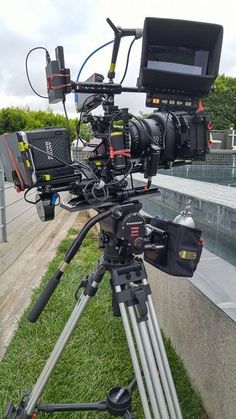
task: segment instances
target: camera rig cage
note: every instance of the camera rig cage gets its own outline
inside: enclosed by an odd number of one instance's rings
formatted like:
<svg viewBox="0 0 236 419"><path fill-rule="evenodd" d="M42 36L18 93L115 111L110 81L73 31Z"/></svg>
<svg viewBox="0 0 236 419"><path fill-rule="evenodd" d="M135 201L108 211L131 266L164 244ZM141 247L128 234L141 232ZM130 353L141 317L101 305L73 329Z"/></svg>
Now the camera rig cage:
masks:
<svg viewBox="0 0 236 419"><path fill-rule="evenodd" d="M80 122L78 128L78 138L81 122L90 123L96 140L95 145L93 140L87 145L91 150L89 157L85 160L72 162L70 150L69 130L62 127L52 127L24 132L6 133L0 137L0 149L7 180L13 181L19 191L25 190L25 200L29 190L36 187L37 191L35 202L40 219L45 222L54 218L55 207L60 201L59 192L70 191L75 197L68 202L60 203L65 210L73 211L94 208L100 213L116 205L139 202L140 198L159 193L158 188L151 187L152 177L156 175L158 168L169 168L175 165L187 164L193 160L204 160L209 147L209 136L210 122L201 104L200 98L207 95L218 73L223 31L222 26L214 24L155 18L146 18L142 29L123 29L114 25L111 20L107 19L114 32L114 41L111 62L108 73L108 82L104 82L103 76L96 73L85 82L71 80L69 68L65 68L63 46L56 47L56 59L52 61L46 49L46 70L48 97L50 104L62 101L66 114L65 103L66 94L74 92L77 110L80 114ZM146 239L144 232L138 233L133 245L130 234L126 240L122 233L120 247L129 243L133 252L143 253L146 260L158 268L175 275L187 274L192 276L201 255L202 243L199 230L177 227L170 222L163 223L149 220L149 233ZM116 64L121 39L125 36L133 36L128 55L125 73L127 69L130 50L134 41L142 36L143 32L143 38L140 71L136 87L123 87L121 83L114 83ZM114 102L115 95L124 92L146 92L146 105L157 110L146 118L140 119L129 113L127 108L119 109ZM132 173L143 173L147 181L146 187L134 186ZM105 113L101 116L93 116L90 111L101 104ZM140 215L136 213L132 222L139 222ZM129 227L125 225L123 229L129 231ZM176 244L177 237L180 249ZM130 182L126 181L130 175Z"/></svg>
<svg viewBox="0 0 236 419"><path fill-rule="evenodd" d="M71 205L80 208L105 206L103 204L121 201L142 193L153 193L150 189L152 175L156 175L158 168L169 168L173 165L184 164L193 160L203 160L209 148L209 118L205 114L199 99L209 93L212 84L218 73L223 31L222 26L214 24L147 17L143 29L123 29L114 25L111 20L107 19L114 32L114 41L111 62L108 73L108 82L103 82L103 76L95 73L87 82L72 81L69 69L65 67L63 47L56 47L56 59L52 60L46 50L47 63L46 67L47 87L49 103L53 104L62 101L64 106L66 95L74 91L81 122L90 123L95 137L100 141L91 149L93 153L86 161L72 162L70 151L69 131L61 127L53 127L25 132L7 133L0 137L0 149L7 180L13 181L19 191L35 187L39 189L37 201L43 200L43 206L51 215L42 218L46 220L51 218L53 211L49 208L54 206L60 191L69 190L78 197L66 208L71 210ZM136 87L124 87L118 83L114 83L116 64L121 39L125 36L133 36L134 40L141 37L143 32L143 37L140 70ZM146 105L156 110L149 118L139 119L129 113L128 109L118 109L114 102L114 96L123 92L146 92ZM127 176L140 171L148 181L146 188L141 191L136 188L127 189ZM101 104L105 114L99 117L91 115L91 110Z"/></svg>

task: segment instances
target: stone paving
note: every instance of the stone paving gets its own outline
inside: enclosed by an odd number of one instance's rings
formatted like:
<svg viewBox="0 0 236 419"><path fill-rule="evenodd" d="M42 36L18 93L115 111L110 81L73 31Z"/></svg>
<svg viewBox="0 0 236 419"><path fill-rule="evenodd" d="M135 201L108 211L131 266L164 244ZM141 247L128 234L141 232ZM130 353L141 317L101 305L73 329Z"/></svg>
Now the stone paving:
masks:
<svg viewBox="0 0 236 419"><path fill-rule="evenodd" d="M221 205L236 209L236 188L233 187L216 184L194 180L186 179L158 174L157 176L153 177L153 181L152 184L160 187L170 189L186 195L215 203ZM145 181L142 174L136 174L133 178L141 181Z"/></svg>
<svg viewBox="0 0 236 419"><path fill-rule="evenodd" d="M38 286L49 262L55 254L57 247L67 234L68 229L74 225L78 216L77 212L71 213L62 210L58 213L56 218L48 223L41 223L37 215L30 219L14 233L14 237L7 243L2 243L0 247L0 360L4 353L14 331L17 327L17 322L26 307L29 305L34 288ZM24 234L24 229L30 233L28 235Z"/></svg>

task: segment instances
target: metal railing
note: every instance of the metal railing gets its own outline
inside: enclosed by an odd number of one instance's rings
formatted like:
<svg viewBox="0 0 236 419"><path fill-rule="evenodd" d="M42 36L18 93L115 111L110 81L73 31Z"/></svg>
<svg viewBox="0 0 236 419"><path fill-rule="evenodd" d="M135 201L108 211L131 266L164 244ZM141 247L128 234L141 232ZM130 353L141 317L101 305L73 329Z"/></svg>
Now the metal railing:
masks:
<svg viewBox="0 0 236 419"><path fill-rule="evenodd" d="M92 152L87 150L88 151L85 151L82 149L75 146L71 146L71 156L73 161L77 161L82 162L86 160L91 156Z"/></svg>
<svg viewBox="0 0 236 419"><path fill-rule="evenodd" d="M5 242L7 241L7 237L6 218L6 212L5 193L5 189L4 172L1 160L0 158L0 242Z"/></svg>
<svg viewBox="0 0 236 419"><path fill-rule="evenodd" d="M28 211L35 206L32 204L23 210L17 213L17 215L6 221L6 225L8 225L14 221L22 215ZM23 202L25 198L21 197L20 198L13 201L8 204L5 205L6 209L19 202ZM12 185L5 187L5 190L14 189L14 186ZM27 195L28 197L35 194L35 192L31 192L33 193Z"/></svg>
<svg viewBox="0 0 236 419"><path fill-rule="evenodd" d="M31 210L34 205L27 205L27 207L19 211L17 208L16 213L17 214L8 219L7 216L8 209L14 205L19 206L19 203L24 202L24 197L22 196L14 200L9 203L6 202L6 195L12 190L14 190L14 184L6 184L4 177L4 171L2 165L0 158L0 242L7 242L7 227L16 220L22 216L22 215ZM27 195L29 197L35 193L33 191Z"/></svg>

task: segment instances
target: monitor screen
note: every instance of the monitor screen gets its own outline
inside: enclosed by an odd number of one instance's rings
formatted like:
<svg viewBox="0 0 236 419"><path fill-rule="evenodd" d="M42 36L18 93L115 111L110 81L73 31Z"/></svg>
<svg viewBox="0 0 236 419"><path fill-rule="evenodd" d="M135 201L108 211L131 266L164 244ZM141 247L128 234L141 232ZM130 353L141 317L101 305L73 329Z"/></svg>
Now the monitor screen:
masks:
<svg viewBox="0 0 236 419"><path fill-rule="evenodd" d="M86 93L75 93L75 102L76 112L81 112L82 110L85 112L90 111L100 105L101 101L100 96L99 96L95 93L96 94ZM86 83L94 83L98 82L102 83L104 79L103 75L97 74L99 73L95 73L84 82Z"/></svg>
<svg viewBox="0 0 236 419"><path fill-rule="evenodd" d="M209 51L205 50L197 50L180 46L169 46L150 45L148 49L148 53L147 68L171 72L175 72L188 74L199 75L207 75L207 67L208 61Z"/></svg>

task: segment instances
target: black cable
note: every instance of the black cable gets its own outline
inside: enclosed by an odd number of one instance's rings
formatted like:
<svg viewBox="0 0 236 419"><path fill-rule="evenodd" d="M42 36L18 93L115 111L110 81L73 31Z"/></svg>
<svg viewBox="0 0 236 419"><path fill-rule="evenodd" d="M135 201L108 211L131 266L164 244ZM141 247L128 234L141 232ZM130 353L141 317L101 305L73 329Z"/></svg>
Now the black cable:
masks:
<svg viewBox="0 0 236 419"><path fill-rule="evenodd" d="M70 129L68 116L65 103L65 98L62 103L63 103L63 107L65 115L66 123L69 134L70 136Z"/></svg>
<svg viewBox="0 0 236 419"><path fill-rule="evenodd" d="M28 203L36 205L39 201L40 203L41 198L39 197L40 198L35 201L31 201L26 198L26 197L30 190L31 190L36 186L33 186L29 188L24 192L24 200ZM59 206L61 201L60 196L57 192L58 203L56 204L53 205L55 206Z"/></svg>
<svg viewBox="0 0 236 419"><path fill-rule="evenodd" d="M130 174L131 188L134 189L134 186L132 173L130 173Z"/></svg>
<svg viewBox="0 0 236 419"><path fill-rule="evenodd" d="M80 170L80 167L76 167L71 164L70 164L59 158L45 151L38 148L39 147L34 146L31 144L29 144L29 147L34 149L48 156L50 156L54 159L60 162L69 167L73 168L73 170ZM92 175L97 178L96 176L93 172L91 168L84 163L80 162L78 162L80 166L84 169L89 170Z"/></svg>
<svg viewBox="0 0 236 419"><path fill-rule="evenodd" d="M124 112L121 110L115 114L112 118L109 124L108 140L109 140L111 146L110 136L111 138L112 123L116 120L118 116L122 114Z"/></svg>
<svg viewBox="0 0 236 419"><path fill-rule="evenodd" d="M57 192L58 203L56 204L53 205L55 206L59 206L61 202L61 198L59 194Z"/></svg>
<svg viewBox="0 0 236 419"><path fill-rule="evenodd" d="M104 186L102 188L98 189L96 187L96 183L92 188L91 192L93 197L95 198L93 199L95 199L101 203L105 202L109 195L109 192L104 183ZM103 197L100 198L100 197L96 195L95 190L95 189L100 190L104 191L103 192Z"/></svg>
<svg viewBox="0 0 236 419"><path fill-rule="evenodd" d="M73 163L76 163L81 166L80 168L80 169L79 169L84 176L89 180L90 180L92 179L88 177L88 174L86 174L83 170L86 170L88 170L90 174L91 174L94 179L94 180L98 180L97 176L95 175L90 166L85 163L79 162L81 161L73 160ZM82 170L81 168L81 167L84 169ZM76 166L75 169L76 171Z"/></svg>
<svg viewBox="0 0 236 419"><path fill-rule="evenodd" d="M74 161L85 170L88 170L92 176L94 178L96 179L94 180L98 180L97 176L95 174L92 170L90 166L85 163L77 161ZM82 173L87 177L80 168L79 171L80 169ZM76 170L76 167L75 168Z"/></svg>
<svg viewBox="0 0 236 419"><path fill-rule="evenodd" d="M82 121L82 113L83 115L85 105L89 98L94 97L94 94L90 95L84 100L80 114L79 120L78 123L77 132L78 138L76 147L78 147L78 141L80 139L84 145L85 141L81 139L80 134L80 128Z"/></svg>
<svg viewBox="0 0 236 419"><path fill-rule="evenodd" d="M136 39L136 37L134 37L130 44L127 55L126 64L125 70L122 78L120 82L120 84L122 84L126 76L127 71L129 63L130 53L133 45Z"/></svg>
<svg viewBox="0 0 236 419"><path fill-rule="evenodd" d="M86 58L81 67L78 73L76 80L76 82L78 82L82 71L85 65L89 59L90 58L97 52L101 49L112 43L114 43L114 40L112 40L102 45L96 49Z"/></svg>
<svg viewBox="0 0 236 419"><path fill-rule="evenodd" d="M127 172L126 172L122 178L123 179L117 179L116 181L105 184L106 187L107 185L107 187L116 185L122 182L132 173L133 167L133 163L131 160L130 165L130 167Z"/></svg>
<svg viewBox="0 0 236 419"><path fill-rule="evenodd" d="M108 196L108 190L105 188L104 187L100 189L102 190L104 195L103 196L102 198L97 197L94 192L94 189L99 182L96 181L96 180L92 180L86 184L83 190L83 194L86 201L91 205L95 206L100 205L104 202L105 202ZM93 185L91 191L89 192L87 192L87 190L90 185ZM93 195L94 200L90 199L89 197L89 193Z"/></svg>
<svg viewBox="0 0 236 419"><path fill-rule="evenodd" d="M50 56L48 50L44 47L39 46L41 47L36 47L30 50L27 55L25 61L25 67L27 79L30 86L33 92L38 96L45 99L48 99L48 96L45 96L41 95L34 89L30 80L28 69L28 59L30 54L34 51L40 49L44 50L46 53L47 60L49 59L50 61Z"/></svg>
<svg viewBox="0 0 236 419"><path fill-rule="evenodd" d="M163 135L163 143L162 148L165 149L165 143L167 130L168 120L170 115L171 115L170 111L168 111L166 118L166 119Z"/></svg>
<svg viewBox="0 0 236 419"><path fill-rule="evenodd" d="M42 153L43 154L44 154L51 157L56 160L62 163L67 166L72 168L75 169L73 165L68 163L61 159L57 157L56 157L52 154L40 149L37 147L31 144L28 144L30 148L32 148Z"/></svg>
<svg viewBox="0 0 236 419"><path fill-rule="evenodd" d="M83 146L87 147L94 148L94 145L89 143L88 142L84 140L80 137L79 140L82 142ZM76 146L77 148L78 146L78 140Z"/></svg>
<svg viewBox="0 0 236 419"><path fill-rule="evenodd" d="M38 203L40 201L40 197L39 199L35 201L31 201L26 198L28 193L29 193L29 191L33 189L35 186L33 186L29 188L24 192L24 199L27 203L31 204L35 204L34 205Z"/></svg>
<svg viewBox="0 0 236 419"><path fill-rule="evenodd" d="M85 170L85 169L84 167L82 171L81 167L80 169L79 169L82 174L89 180L91 179L88 177L88 176L83 170ZM81 165L81 162L77 161L78 160L74 160L73 159L72 166L74 162L75 163ZM75 169L76 171L76 166Z"/></svg>
<svg viewBox="0 0 236 419"><path fill-rule="evenodd" d="M90 166L85 163L77 161L75 162L78 164L84 169L82 170L88 170L92 176L95 180L99 181L98 177L96 175L92 170ZM78 169L89 179L85 173L80 169L82 168ZM76 167L75 168L76 170Z"/></svg>

